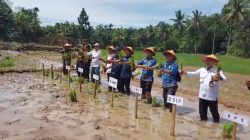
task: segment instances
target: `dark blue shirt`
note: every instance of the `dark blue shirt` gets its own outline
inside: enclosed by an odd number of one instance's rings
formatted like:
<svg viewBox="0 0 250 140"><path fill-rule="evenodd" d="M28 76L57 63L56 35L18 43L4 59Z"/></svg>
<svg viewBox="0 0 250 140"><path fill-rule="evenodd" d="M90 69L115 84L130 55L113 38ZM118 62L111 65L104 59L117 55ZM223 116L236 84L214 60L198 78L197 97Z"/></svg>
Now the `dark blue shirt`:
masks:
<svg viewBox="0 0 250 140"><path fill-rule="evenodd" d="M121 72L122 66L123 65L114 63L112 64L111 73L111 77L113 77L117 79L119 79ZM114 56L113 54L112 60L119 60L119 55L115 54Z"/></svg>
<svg viewBox="0 0 250 140"><path fill-rule="evenodd" d="M176 62L171 63L165 62L163 65L162 69L165 70L171 70L171 74L163 73L162 78L162 87L165 88L169 87L178 86L177 84L176 77L177 76L179 67L178 66Z"/></svg>
<svg viewBox="0 0 250 140"><path fill-rule="evenodd" d="M121 77L122 78L131 78L132 74L132 72L130 64L122 64ZM122 56L121 62L127 62L132 61L133 57L132 59L132 56L124 56L123 58Z"/></svg>
<svg viewBox="0 0 250 140"><path fill-rule="evenodd" d="M153 70L149 70L143 69L142 70L141 80L146 81L153 81L154 79L154 74ZM138 62L138 65L142 65L150 67L152 67L156 65L156 60L152 57L148 58L146 58Z"/></svg>

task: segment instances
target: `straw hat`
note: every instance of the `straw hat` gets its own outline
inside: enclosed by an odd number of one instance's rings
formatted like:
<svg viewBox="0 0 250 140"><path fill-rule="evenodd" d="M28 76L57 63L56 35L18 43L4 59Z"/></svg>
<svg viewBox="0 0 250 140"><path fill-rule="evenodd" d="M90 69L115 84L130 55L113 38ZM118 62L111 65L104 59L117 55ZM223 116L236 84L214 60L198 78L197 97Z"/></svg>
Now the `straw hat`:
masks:
<svg viewBox="0 0 250 140"><path fill-rule="evenodd" d="M63 46L66 47L71 47L72 45L68 43L67 43Z"/></svg>
<svg viewBox="0 0 250 140"><path fill-rule="evenodd" d="M126 47L124 48L125 52L126 50L130 51L133 56L134 52L134 51L132 47Z"/></svg>
<svg viewBox="0 0 250 140"><path fill-rule="evenodd" d="M155 56L155 48L153 47L147 47L149 48L145 48L144 51L148 51L152 53L153 56Z"/></svg>
<svg viewBox="0 0 250 140"><path fill-rule="evenodd" d="M163 53L165 55L169 55L173 56L176 61L177 58L175 52L172 50L168 50Z"/></svg>
<svg viewBox="0 0 250 140"><path fill-rule="evenodd" d="M212 55L208 55L204 56L202 60L205 62L209 60L212 60L216 62L217 64L219 61L219 60L215 55L211 54Z"/></svg>
<svg viewBox="0 0 250 140"><path fill-rule="evenodd" d="M107 50L112 50L113 52L115 48L113 47L115 46L109 46L108 45Z"/></svg>

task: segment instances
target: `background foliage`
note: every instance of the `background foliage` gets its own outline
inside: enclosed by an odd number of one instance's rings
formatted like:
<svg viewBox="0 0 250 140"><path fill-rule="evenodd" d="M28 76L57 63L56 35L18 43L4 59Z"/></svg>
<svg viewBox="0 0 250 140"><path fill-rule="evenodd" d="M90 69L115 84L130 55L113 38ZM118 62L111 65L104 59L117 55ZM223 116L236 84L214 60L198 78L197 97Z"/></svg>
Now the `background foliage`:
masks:
<svg viewBox="0 0 250 140"><path fill-rule="evenodd" d="M0 0L0 39L4 41L15 41L23 43L28 42L35 42L50 45L61 45L67 41L68 41L74 44L82 43L83 39L90 38L91 43L98 42L104 47L109 45L120 46L122 47L128 45L133 46L135 50L141 50L146 47L152 46L156 47L157 51L162 51L166 49L173 49L182 53L201 53L205 54L216 53L245 57L250 57L250 0L229 0L227 4L223 7L222 12L209 15L202 14L202 11L194 10L191 15L187 15L180 10L176 11L176 17L170 20L174 23L171 24L161 21L156 25L151 25L141 28L133 28L115 27L111 24L107 25L98 25L95 27L90 26L89 18L90 18L84 8L82 10L77 19L78 20L78 24L66 22L64 23L57 23L54 25L49 25L45 27L41 27L40 21L38 17L39 9L35 7L32 9L20 8L13 12L9 5L7 0Z"/></svg>

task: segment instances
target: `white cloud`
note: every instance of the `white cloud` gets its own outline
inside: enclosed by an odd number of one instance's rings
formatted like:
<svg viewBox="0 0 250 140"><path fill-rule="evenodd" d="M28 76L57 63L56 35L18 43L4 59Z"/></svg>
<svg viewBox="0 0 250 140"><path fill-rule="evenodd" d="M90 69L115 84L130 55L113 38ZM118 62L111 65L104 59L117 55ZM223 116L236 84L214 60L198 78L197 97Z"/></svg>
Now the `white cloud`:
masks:
<svg viewBox="0 0 250 140"><path fill-rule="evenodd" d="M160 21L166 21L174 16L174 11L180 9L189 14L190 14L192 10L198 9L204 11L202 12L208 14L212 12L220 12L220 10L223 6L229 0L70 0L12 0L14 7L21 6L29 8L38 7L40 10L39 16L42 21L43 25L66 21L77 22L77 18L82 8L85 8L90 18L91 24L107 24L111 23L117 26L121 25L134 26L145 26L149 24L156 24Z"/></svg>

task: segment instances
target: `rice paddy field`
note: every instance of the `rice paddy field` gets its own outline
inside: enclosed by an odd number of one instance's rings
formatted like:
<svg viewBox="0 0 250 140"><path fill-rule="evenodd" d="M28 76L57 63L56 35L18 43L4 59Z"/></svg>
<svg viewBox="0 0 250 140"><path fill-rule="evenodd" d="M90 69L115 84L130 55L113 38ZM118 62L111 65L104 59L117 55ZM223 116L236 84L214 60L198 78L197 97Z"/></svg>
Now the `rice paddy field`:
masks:
<svg viewBox="0 0 250 140"><path fill-rule="evenodd" d="M250 58L242 58L230 56L221 55L217 57L219 57L222 67L223 71L238 74L250 75ZM204 64L201 60L201 58L205 55L197 54L189 54L184 53L180 54L177 54L178 59L177 60L178 63L182 62L185 69L185 66L197 67L201 67L205 65ZM135 60L137 61L144 58L145 56L143 51L136 51L134 55ZM159 64L165 61L165 59L162 53L158 52L157 53L155 57L157 61ZM107 55L107 51L106 50L102 50L103 55L105 56Z"/></svg>

